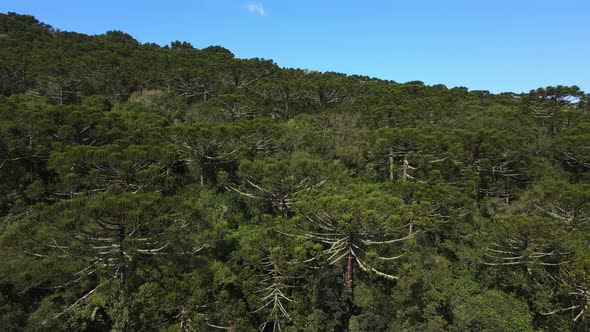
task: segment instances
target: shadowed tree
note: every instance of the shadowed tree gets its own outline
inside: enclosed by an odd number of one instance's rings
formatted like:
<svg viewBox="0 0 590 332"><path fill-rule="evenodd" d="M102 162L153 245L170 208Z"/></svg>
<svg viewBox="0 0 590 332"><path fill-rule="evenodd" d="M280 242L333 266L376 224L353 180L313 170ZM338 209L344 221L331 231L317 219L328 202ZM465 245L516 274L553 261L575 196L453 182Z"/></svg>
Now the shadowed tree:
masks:
<svg viewBox="0 0 590 332"><path fill-rule="evenodd" d="M221 170L226 166L232 164L240 147L236 139L233 135L236 129L235 127L225 126L210 127L205 125L187 125L183 126L177 126L172 128L171 140L181 157L181 161L190 167L195 169L201 186L205 186L205 180L214 180L217 172Z"/></svg>
<svg viewBox="0 0 590 332"><path fill-rule="evenodd" d="M240 165L238 173L242 183L238 186L233 185L228 188L246 197L259 200L270 206L270 212L274 211L286 217L290 214L294 203L293 198L298 193L311 190L320 187L326 183L328 177L335 177L336 170L341 170L338 164L316 159L305 153L294 153L290 155L283 153L279 153L269 157L256 159L252 162L244 159Z"/></svg>

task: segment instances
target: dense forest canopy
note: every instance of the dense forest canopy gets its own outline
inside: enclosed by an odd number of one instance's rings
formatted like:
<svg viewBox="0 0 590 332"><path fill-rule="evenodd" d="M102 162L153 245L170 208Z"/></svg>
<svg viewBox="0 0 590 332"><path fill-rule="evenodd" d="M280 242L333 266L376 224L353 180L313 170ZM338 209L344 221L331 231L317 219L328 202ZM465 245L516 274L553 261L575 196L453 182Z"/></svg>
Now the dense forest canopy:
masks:
<svg viewBox="0 0 590 332"><path fill-rule="evenodd" d="M8 331L481 331L587 331L590 327L590 96L575 86L549 86L522 94L479 91L413 82L402 84L368 77L281 68L269 59L239 59L220 45L199 49L178 40L166 46L139 42L121 30L93 36L58 30L27 15L0 14L0 329Z"/></svg>

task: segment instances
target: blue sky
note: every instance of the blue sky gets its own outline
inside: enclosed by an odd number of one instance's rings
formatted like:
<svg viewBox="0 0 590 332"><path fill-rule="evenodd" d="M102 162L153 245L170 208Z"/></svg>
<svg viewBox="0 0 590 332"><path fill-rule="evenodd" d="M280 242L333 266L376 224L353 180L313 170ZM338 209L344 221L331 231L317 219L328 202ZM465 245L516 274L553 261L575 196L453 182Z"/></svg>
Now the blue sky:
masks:
<svg viewBox="0 0 590 332"><path fill-rule="evenodd" d="M420 80L428 84L444 84L450 87L459 86L496 92L508 91L523 92L542 86L555 85L577 85L590 93L590 0L471 0L358 1L306 0L244 0L142 0L96 0L0 0L0 12L12 11L32 15L56 28L90 34L99 34L109 30L123 30L142 42L153 42L163 45L175 40L188 41L198 48L214 45L224 46L242 58L259 57L273 60L280 66L366 75L401 82Z"/></svg>

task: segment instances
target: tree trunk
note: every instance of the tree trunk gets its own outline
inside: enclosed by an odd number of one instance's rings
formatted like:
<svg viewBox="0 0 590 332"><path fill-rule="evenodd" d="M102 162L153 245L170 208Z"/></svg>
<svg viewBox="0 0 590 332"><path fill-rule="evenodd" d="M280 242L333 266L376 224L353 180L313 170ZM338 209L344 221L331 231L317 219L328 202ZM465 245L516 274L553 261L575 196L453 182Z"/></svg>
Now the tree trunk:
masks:
<svg viewBox="0 0 590 332"><path fill-rule="evenodd" d="M117 270L119 285L119 300L120 312L116 315L120 316L116 320L115 326L113 328L114 331L119 331L123 332L127 330L127 318L123 312L127 307L127 296L125 282L126 284L127 272L127 267L125 263L125 254L124 241L127 235L125 225L119 225L118 230L119 231L117 237L118 237L120 261Z"/></svg>
<svg viewBox="0 0 590 332"><path fill-rule="evenodd" d="M204 185L204 172L203 161L201 161L201 163L199 167L200 169L200 186L203 187Z"/></svg>
<svg viewBox="0 0 590 332"><path fill-rule="evenodd" d="M355 309L353 297L354 293L353 286L354 288L353 279L353 268L352 239L349 235L348 245L347 264L347 268L345 276L347 288L343 291L347 294L346 299L346 308L343 314L343 321L341 327L342 332L350 332L350 321L351 317L355 314Z"/></svg>
<svg viewBox="0 0 590 332"><path fill-rule="evenodd" d="M509 203L510 199L510 189L509 184L506 184L505 187L505 203Z"/></svg>
<svg viewBox="0 0 590 332"><path fill-rule="evenodd" d="M347 264L347 268L345 276L347 288L350 290L352 289L353 277L353 265L352 258L353 260L352 249L352 240L350 236L349 235L348 245Z"/></svg>
<svg viewBox="0 0 590 332"><path fill-rule="evenodd" d="M389 166L389 177L391 182L395 181L394 180L394 164L393 151L390 147L389 158L388 156Z"/></svg>
<svg viewBox="0 0 590 332"><path fill-rule="evenodd" d="M402 181L404 182L410 177L408 173L409 169L409 164L406 158L404 156L403 164L403 168Z"/></svg>
<svg viewBox="0 0 590 332"><path fill-rule="evenodd" d="M126 258L124 250L125 250L124 246L124 242L126 237L126 230L124 225L119 225L118 236L119 251L120 261L117 272L119 279L120 294L122 295L124 294L124 290L126 279L126 267L124 262Z"/></svg>

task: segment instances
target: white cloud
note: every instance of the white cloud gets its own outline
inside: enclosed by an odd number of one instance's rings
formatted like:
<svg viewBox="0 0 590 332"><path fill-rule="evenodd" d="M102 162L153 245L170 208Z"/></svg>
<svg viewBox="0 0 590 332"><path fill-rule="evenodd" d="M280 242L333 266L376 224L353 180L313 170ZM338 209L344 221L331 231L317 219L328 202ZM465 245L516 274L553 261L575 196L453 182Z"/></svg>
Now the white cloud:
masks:
<svg viewBox="0 0 590 332"><path fill-rule="evenodd" d="M247 10L252 13L255 13L261 16L266 16L266 12L264 7L262 3L258 2L252 2L247 5Z"/></svg>

